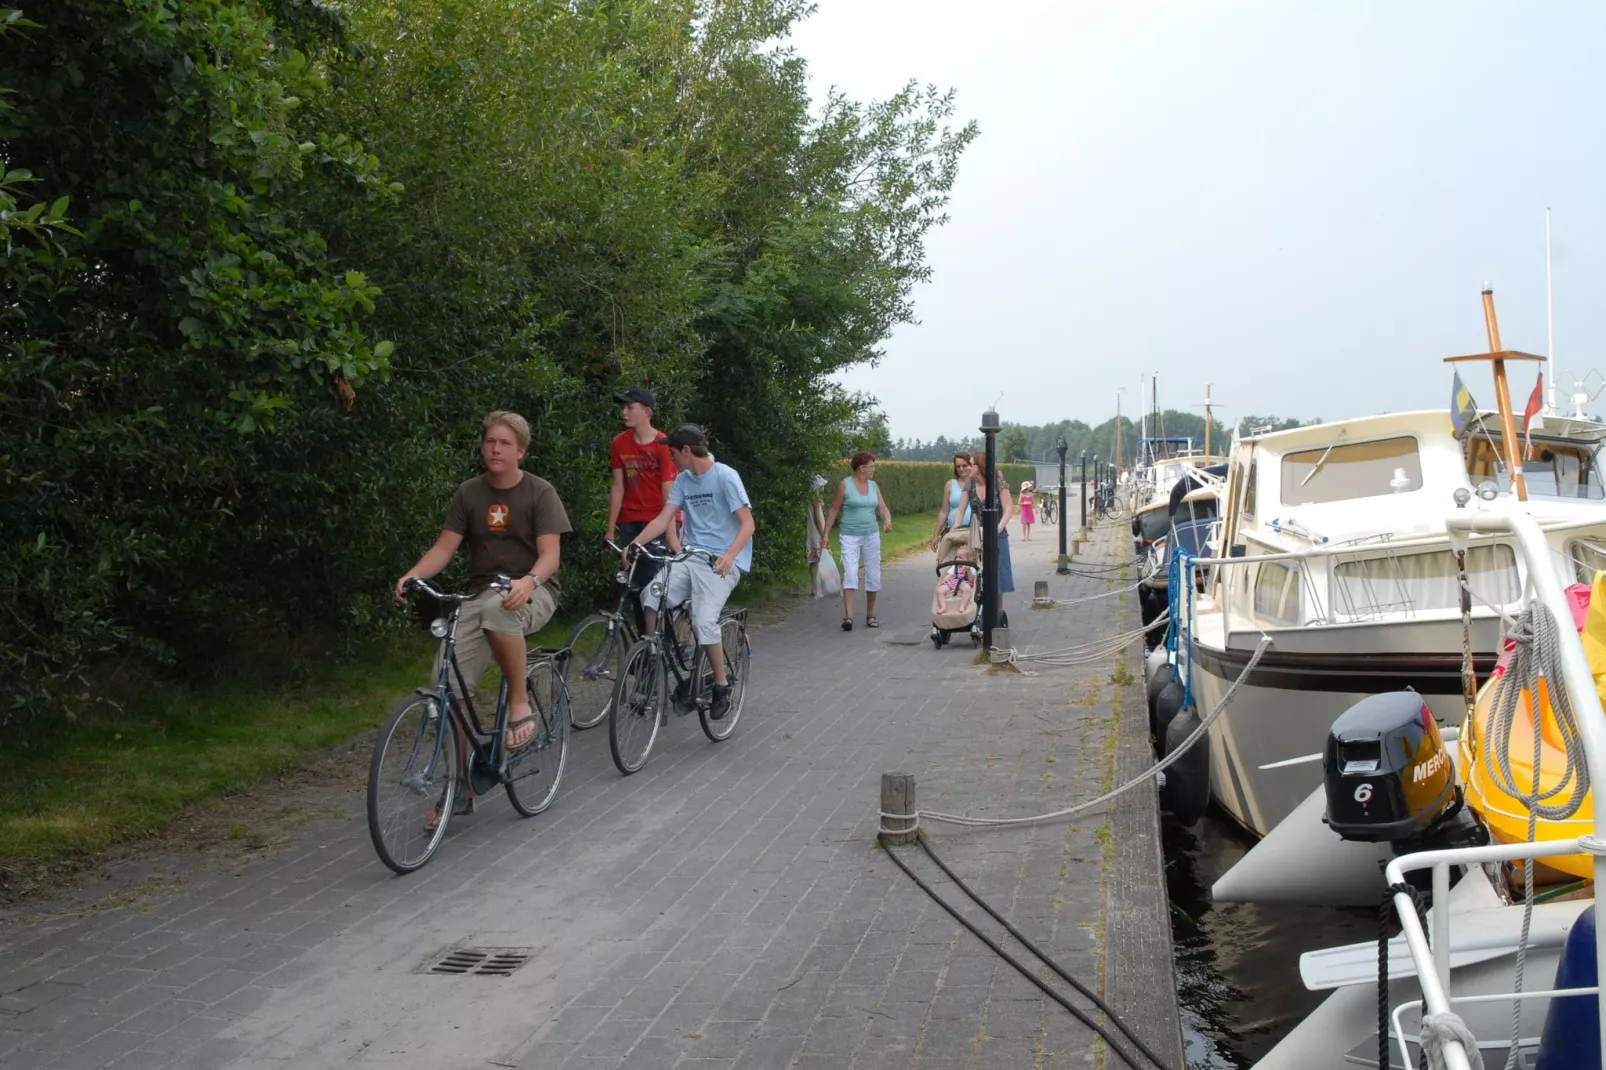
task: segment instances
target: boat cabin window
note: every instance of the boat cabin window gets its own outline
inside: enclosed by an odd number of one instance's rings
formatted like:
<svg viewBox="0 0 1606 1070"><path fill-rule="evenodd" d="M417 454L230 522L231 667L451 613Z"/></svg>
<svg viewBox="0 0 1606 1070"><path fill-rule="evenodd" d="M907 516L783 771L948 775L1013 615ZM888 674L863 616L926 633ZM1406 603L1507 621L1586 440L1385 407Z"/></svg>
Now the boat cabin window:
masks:
<svg viewBox="0 0 1606 1070"><path fill-rule="evenodd" d="M1337 562L1334 569L1333 602L1335 612L1356 619L1369 619L1383 614L1460 609L1460 593L1457 563L1453 551L1438 550L1413 553L1399 553ZM1494 544L1469 547L1466 560L1467 579L1474 596L1474 606L1484 603L1501 606L1518 602L1521 591L1514 550L1510 546Z"/></svg>
<svg viewBox="0 0 1606 1070"><path fill-rule="evenodd" d="M1254 608L1256 618L1269 623L1298 624L1300 595L1299 573L1281 562L1273 561L1258 565L1254 588Z"/></svg>
<svg viewBox="0 0 1606 1070"><path fill-rule="evenodd" d="M1566 544L1566 554L1572 567L1576 582L1592 586L1597 572L1606 570L1606 545L1592 540L1573 540Z"/></svg>
<svg viewBox="0 0 1606 1070"><path fill-rule="evenodd" d="M1258 460L1252 460L1248 468L1245 480L1245 488L1242 509L1243 515L1252 519L1256 516L1256 485Z"/></svg>
<svg viewBox="0 0 1606 1070"><path fill-rule="evenodd" d="M1184 500L1179 506L1173 521L1179 524L1194 520L1204 520L1213 519L1218 516L1218 497L1211 496L1192 501Z"/></svg>
<svg viewBox="0 0 1606 1070"><path fill-rule="evenodd" d="M1522 467L1529 493L1535 495L1570 498L1601 499L1605 494L1593 447L1576 443L1535 442L1523 449ZM1468 438L1465 447L1468 477L1474 486L1486 480L1494 481L1502 491L1509 490L1509 479L1500 445L1501 436L1481 433Z"/></svg>
<svg viewBox="0 0 1606 1070"><path fill-rule="evenodd" d="M1286 505L1313 504L1386 495L1417 490L1423 485L1417 440L1413 437L1402 437L1366 442L1336 443L1331 446L1284 455L1281 465L1281 502Z"/></svg>

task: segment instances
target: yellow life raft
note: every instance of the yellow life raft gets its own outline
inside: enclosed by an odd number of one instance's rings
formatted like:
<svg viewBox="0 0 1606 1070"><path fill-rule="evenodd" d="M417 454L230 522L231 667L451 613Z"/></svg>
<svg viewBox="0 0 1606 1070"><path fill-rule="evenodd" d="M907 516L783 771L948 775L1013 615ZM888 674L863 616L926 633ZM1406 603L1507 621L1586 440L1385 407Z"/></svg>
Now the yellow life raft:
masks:
<svg viewBox="0 0 1606 1070"><path fill-rule="evenodd" d="M1463 725L1459 743L1459 770L1468 806L1484 821L1495 843L1520 843L1529 840L1529 811L1526 804L1502 789L1489 774L1484 753L1503 676L1493 676L1480 688L1474 709ZM1606 703L1606 574L1596 574L1580 635L1598 691ZM1567 762L1564 744L1548 694L1547 681L1539 680L1540 705L1540 755L1538 785L1540 794L1552 789L1562 781ZM1534 729L1531 692L1526 688L1520 694L1512 727L1508 761L1512 782L1526 791L1534 782L1533 757ZM1578 812L1567 820L1537 820L1533 837L1538 840L1572 838L1594 831L1593 794L1591 789ZM1593 877L1592 859L1584 854L1539 859L1540 864L1569 875L1589 879Z"/></svg>

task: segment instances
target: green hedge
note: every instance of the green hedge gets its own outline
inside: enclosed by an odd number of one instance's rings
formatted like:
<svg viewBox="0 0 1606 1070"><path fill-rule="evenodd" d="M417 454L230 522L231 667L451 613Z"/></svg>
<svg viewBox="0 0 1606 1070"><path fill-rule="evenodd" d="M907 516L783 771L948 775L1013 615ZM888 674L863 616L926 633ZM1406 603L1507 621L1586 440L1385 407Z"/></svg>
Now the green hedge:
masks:
<svg viewBox="0 0 1606 1070"><path fill-rule="evenodd" d="M887 460L876 463L876 480L893 514L924 513L935 517L946 483L953 475L951 462L894 461ZM999 466L1013 493L1017 493L1021 482L1035 478L1035 465L1007 463ZM834 483L849 474L849 464L844 459L824 474L832 483L825 491L827 507L835 492Z"/></svg>

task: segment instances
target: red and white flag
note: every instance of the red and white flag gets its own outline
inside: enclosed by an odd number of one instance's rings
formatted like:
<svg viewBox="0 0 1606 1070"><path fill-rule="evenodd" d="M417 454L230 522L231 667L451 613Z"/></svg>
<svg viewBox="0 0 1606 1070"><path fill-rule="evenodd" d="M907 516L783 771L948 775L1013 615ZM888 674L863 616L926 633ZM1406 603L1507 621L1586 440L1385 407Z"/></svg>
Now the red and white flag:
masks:
<svg viewBox="0 0 1606 1070"><path fill-rule="evenodd" d="M1524 430L1525 446L1531 446L1531 430L1536 424L1543 425L1540 415L1542 407L1543 381L1543 373L1539 372L1536 384L1524 410Z"/></svg>

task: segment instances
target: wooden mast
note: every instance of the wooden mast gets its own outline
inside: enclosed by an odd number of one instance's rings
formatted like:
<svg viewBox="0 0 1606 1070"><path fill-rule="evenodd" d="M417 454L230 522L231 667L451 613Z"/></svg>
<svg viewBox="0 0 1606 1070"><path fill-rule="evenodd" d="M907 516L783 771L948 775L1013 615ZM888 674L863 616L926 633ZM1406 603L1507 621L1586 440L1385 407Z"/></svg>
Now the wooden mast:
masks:
<svg viewBox="0 0 1606 1070"><path fill-rule="evenodd" d="M1489 352L1445 359L1449 363L1488 361L1493 365L1496 393L1496 402L1501 426L1502 446L1514 493L1519 501L1527 501L1527 490L1521 463L1505 365L1510 360L1543 362L1546 358L1531 354L1502 349L1491 289L1486 285L1482 292Z"/></svg>

